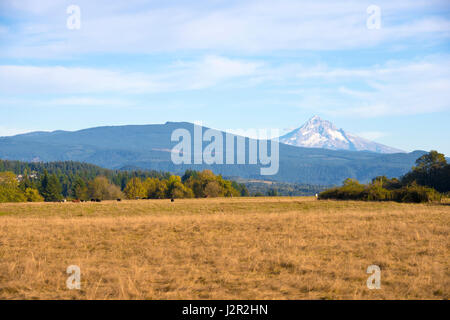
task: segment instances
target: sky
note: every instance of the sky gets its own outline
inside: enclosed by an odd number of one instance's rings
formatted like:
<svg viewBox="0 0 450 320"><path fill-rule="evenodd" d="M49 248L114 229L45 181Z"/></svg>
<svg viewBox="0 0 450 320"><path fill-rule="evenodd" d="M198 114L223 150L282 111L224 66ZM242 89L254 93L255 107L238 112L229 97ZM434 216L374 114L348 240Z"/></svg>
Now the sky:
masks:
<svg viewBox="0 0 450 320"><path fill-rule="evenodd" d="M377 142L407 151L433 149L450 155L450 1L419 0L379 1L353 1L247 0L149 1L74 0L66 1L0 0L0 137L33 131L74 130L107 125L150 124L178 121L199 122L208 127L232 131L255 129L278 129L282 134L298 127L314 115L333 122L337 127Z"/></svg>

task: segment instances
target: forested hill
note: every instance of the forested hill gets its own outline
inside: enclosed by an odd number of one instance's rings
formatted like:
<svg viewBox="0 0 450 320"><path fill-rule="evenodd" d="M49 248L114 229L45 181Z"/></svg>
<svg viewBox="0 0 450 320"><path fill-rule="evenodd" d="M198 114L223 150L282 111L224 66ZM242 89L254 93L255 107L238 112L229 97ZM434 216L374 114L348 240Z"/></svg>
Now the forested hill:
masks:
<svg viewBox="0 0 450 320"><path fill-rule="evenodd" d="M136 170L113 170L107 169L91 164L72 161L45 162L28 162L4 160L0 160L0 172L10 171L18 175L22 175L26 174L31 175L35 172L38 177L43 174L45 170L50 174L55 174L60 178L63 188L63 193L65 193L66 189L70 189L73 182L79 177L85 180L92 180L99 176L107 177L111 182L123 189L131 178L136 177L143 178L154 178L165 179L169 177L170 173L166 173L154 171Z"/></svg>
<svg viewBox="0 0 450 320"><path fill-rule="evenodd" d="M91 164L72 161L46 162L28 162L4 160L0 160L0 172L12 172L16 175L26 176L36 182L38 182L46 170L50 175L55 174L60 182L62 189L62 193L64 197L71 196L71 190L79 177L86 182L91 181L98 177L105 177L123 190L131 179L136 177L144 180L147 178L158 178L159 180L170 179L171 173L167 172L141 170L131 167L118 170L113 170L107 169ZM238 181L232 184L239 190L242 189L244 185L248 187L249 194L257 196L268 195L282 195L286 196L313 195L325 189L325 186L304 185L296 184L261 181L248 181L235 176L228 179ZM183 177L193 173L188 170Z"/></svg>
<svg viewBox="0 0 450 320"><path fill-rule="evenodd" d="M417 158L423 155L426 151L417 151L409 153L381 154L372 152L336 150L296 147L280 143L279 154L279 172L272 176L260 176L261 164L221 164L191 164L175 165L171 160L171 151L178 142L171 141L171 134L178 129L185 129L194 137L194 125L186 122L169 122L164 124L133 126L99 127L72 132L62 131L33 133L8 137L0 137L0 159L47 162L60 161L77 161L90 163L109 169L119 169L126 168L161 171L182 174L188 169L200 171L208 169L225 177L240 177L246 179L266 180L316 185L337 185L347 178L353 178L366 183L376 176L398 177L409 171ZM246 138L245 155L249 155L249 140ZM225 132L214 130L223 137L225 142ZM203 126L203 130L209 129ZM226 150L222 155L226 156Z"/></svg>

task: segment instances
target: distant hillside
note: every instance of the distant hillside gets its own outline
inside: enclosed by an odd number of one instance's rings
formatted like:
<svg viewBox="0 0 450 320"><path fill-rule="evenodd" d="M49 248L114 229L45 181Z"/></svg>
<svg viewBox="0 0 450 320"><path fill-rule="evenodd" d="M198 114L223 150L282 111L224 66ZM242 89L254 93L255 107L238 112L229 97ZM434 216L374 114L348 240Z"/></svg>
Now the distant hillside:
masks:
<svg viewBox="0 0 450 320"><path fill-rule="evenodd" d="M45 170L50 174L55 174L61 177L63 185L70 185L78 177L88 181L100 176L107 177L112 182L119 186L123 189L128 181L133 177L147 178L147 177L163 179L168 178L170 174L156 171L130 170L125 171L121 170L112 170L103 168L95 165L73 161L41 162L29 162L5 160L0 160L0 172L3 172L7 171L15 173L17 175L22 175L26 172L30 175L35 174L39 179ZM63 190L65 193L67 190Z"/></svg>
<svg viewBox="0 0 450 320"><path fill-rule="evenodd" d="M168 179L171 174L166 172L148 171L129 167L121 170L112 170L99 167L91 164L72 161L46 162L28 162L5 160L0 160L0 172L10 171L17 175L25 176L25 171L32 181L39 181L45 170L50 174L56 174L60 179L62 185L64 197L70 196L70 191L76 179L79 177L86 181L90 181L99 176L107 177L111 181L122 189L124 189L129 180L133 177L138 177L142 179L149 178ZM235 181L239 184L243 184L248 187L249 195L267 195L274 190L276 190L276 195L285 196L298 196L313 195L326 189L327 186L304 185L298 184L267 181L252 180L248 180L237 177L228 177L230 181Z"/></svg>
<svg viewBox="0 0 450 320"><path fill-rule="evenodd" d="M226 177L236 176L248 179L270 180L305 184L326 185L339 184L348 177L355 178L362 182L370 181L375 176L384 175L388 177L397 177L409 171L416 159L426 152L418 151L410 153L382 154L370 152L361 152L298 147L280 144L280 168L278 174L271 176L260 176L260 165L176 165L172 163L170 150L178 143L170 141L173 130L185 128L193 135L194 124L183 122L167 122L166 124L131 126L101 127L71 132L62 131L34 133L0 138L0 159L28 161L66 161L70 160L90 163L110 169L138 169L165 171L181 174L187 169L203 170L207 168ZM246 154L248 154L249 139L246 138ZM225 139L224 133L218 131Z"/></svg>

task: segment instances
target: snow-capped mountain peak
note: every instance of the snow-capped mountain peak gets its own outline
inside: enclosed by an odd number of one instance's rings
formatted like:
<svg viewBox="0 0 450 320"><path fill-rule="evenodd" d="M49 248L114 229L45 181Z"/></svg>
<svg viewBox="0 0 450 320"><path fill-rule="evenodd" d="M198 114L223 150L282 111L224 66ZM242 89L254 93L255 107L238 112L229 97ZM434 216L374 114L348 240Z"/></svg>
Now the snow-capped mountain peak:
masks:
<svg viewBox="0 0 450 320"><path fill-rule="evenodd" d="M337 150L368 151L383 153L393 153L404 152L404 151L373 142L346 132L342 129L338 129L334 124L329 121L321 119L319 116L315 115L299 128L279 138L279 142L295 146L315 148L321 148Z"/></svg>

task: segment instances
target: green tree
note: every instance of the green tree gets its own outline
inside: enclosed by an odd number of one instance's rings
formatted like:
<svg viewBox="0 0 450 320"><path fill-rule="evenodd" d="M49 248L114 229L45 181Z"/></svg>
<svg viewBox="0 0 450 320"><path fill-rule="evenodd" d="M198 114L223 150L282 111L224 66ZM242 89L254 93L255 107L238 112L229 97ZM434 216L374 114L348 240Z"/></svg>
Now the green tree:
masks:
<svg viewBox="0 0 450 320"><path fill-rule="evenodd" d="M130 180L127 184L124 190L125 195L128 199L145 198L147 195L147 191L145 187L140 178L135 177Z"/></svg>
<svg viewBox="0 0 450 320"><path fill-rule="evenodd" d="M184 175L183 175L181 179L183 183L184 183L189 180L189 178L193 177L194 179L198 178L198 173L197 171L188 169L189 170L186 170Z"/></svg>
<svg viewBox="0 0 450 320"><path fill-rule="evenodd" d="M124 196L123 192L119 189L121 188L119 187L114 184L109 184L108 189L108 194L107 199L111 200L118 199L122 199Z"/></svg>
<svg viewBox="0 0 450 320"><path fill-rule="evenodd" d="M422 156L416 160L416 167L413 168L413 170L423 170L428 171L432 169L438 169L443 167L448 164L447 163L444 154L438 152L434 150L433 150L428 153Z"/></svg>
<svg viewBox="0 0 450 320"><path fill-rule="evenodd" d="M167 184L159 179L157 178L147 178L144 182L144 187L146 191L147 198L154 199L162 199L167 197Z"/></svg>
<svg viewBox="0 0 450 320"><path fill-rule="evenodd" d="M236 181L232 181L232 187L239 192L239 195L243 197L247 197L250 196L249 192L245 184L241 183L237 183Z"/></svg>
<svg viewBox="0 0 450 320"><path fill-rule="evenodd" d="M358 186L359 184L358 180L350 178L348 178L344 180L343 185L344 186Z"/></svg>
<svg viewBox="0 0 450 320"><path fill-rule="evenodd" d="M190 175L185 184L188 187L192 190L196 198L213 197L226 197L237 196L242 195L240 191L233 187L233 183L231 181L223 179L220 175L216 176L211 170L204 170L195 174L190 174ZM243 191L248 193L244 185Z"/></svg>
<svg viewBox="0 0 450 320"><path fill-rule="evenodd" d="M89 197L88 192L88 188L84 180L80 177L78 177L73 184L72 189L72 193L74 198L80 200L88 200Z"/></svg>
<svg viewBox="0 0 450 320"><path fill-rule="evenodd" d="M109 182L107 178L102 176L98 176L92 181L88 184L88 196L93 199L106 200L111 200L121 198L123 197L123 193L121 191L119 187Z"/></svg>
<svg viewBox="0 0 450 320"><path fill-rule="evenodd" d="M218 182L216 181L208 181L203 191L204 195L209 198L216 197L218 197L219 196L221 192L221 188Z"/></svg>
<svg viewBox="0 0 450 320"><path fill-rule="evenodd" d="M22 202L26 201L26 197L20 189L19 187L19 183L15 174L11 172L0 172L0 202Z"/></svg>
<svg viewBox="0 0 450 320"><path fill-rule="evenodd" d="M379 186L388 190L392 190L394 189L401 188L402 186L401 182L396 178L394 178L390 179L385 176L379 176L377 177L372 179L372 185L374 185Z"/></svg>
<svg viewBox="0 0 450 320"><path fill-rule="evenodd" d="M44 200L44 198L40 195L38 190L37 189L27 188L25 192L25 196L27 201L30 202L43 202Z"/></svg>
<svg viewBox="0 0 450 320"><path fill-rule="evenodd" d="M27 168L26 170L25 168L24 173L22 179L19 183L19 188L24 192L29 188L35 188L35 186L34 184L29 177Z"/></svg>
<svg viewBox="0 0 450 320"><path fill-rule="evenodd" d="M46 202L53 202L58 201L62 199L62 193L61 195L62 189L61 185L55 174L51 174L50 176L46 170L43 177L41 180L40 192L41 194L44 198Z"/></svg>
<svg viewBox="0 0 450 320"><path fill-rule="evenodd" d="M167 196L170 198L189 198L193 197L193 193L191 189L182 184L181 179L179 176L171 175L167 181L166 179L167 191Z"/></svg>
<svg viewBox="0 0 450 320"><path fill-rule="evenodd" d="M436 189L437 191L445 193L450 191L450 166L447 162L443 154L439 153L436 151L430 151L429 153L422 156L416 160L416 166L409 172L402 177L401 181L404 186L412 185L414 182L422 186L427 186Z"/></svg>

